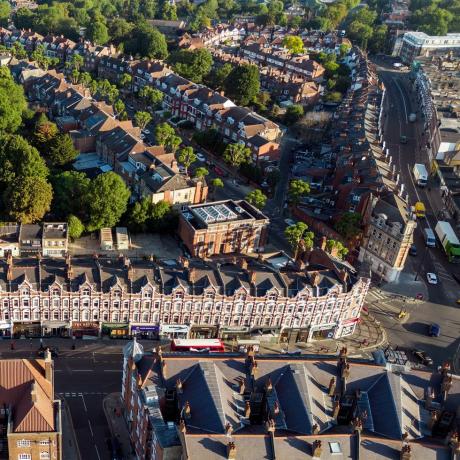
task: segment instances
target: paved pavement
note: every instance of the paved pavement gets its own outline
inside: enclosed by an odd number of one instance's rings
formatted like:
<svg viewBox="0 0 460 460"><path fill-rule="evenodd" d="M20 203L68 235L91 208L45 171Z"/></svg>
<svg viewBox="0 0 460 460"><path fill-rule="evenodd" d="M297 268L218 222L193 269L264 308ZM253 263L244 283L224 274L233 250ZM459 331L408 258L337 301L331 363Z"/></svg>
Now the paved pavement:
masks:
<svg viewBox="0 0 460 460"><path fill-rule="evenodd" d="M112 393L103 399L103 404L104 412L106 416L109 428L113 439L117 439L120 445L123 455L123 459L128 460L133 460L136 458L133 451L127 426L123 413L123 408L121 398L121 393Z"/></svg>
<svg viewBox="0 0 460 460"><path fill-rule="evenodd" d="M62 455L64 460L81 460L81 456L71 415L70 410L64 398L59 398L63 400L62 401L62 433L63 439L62 443L63 450Z"/></svg>

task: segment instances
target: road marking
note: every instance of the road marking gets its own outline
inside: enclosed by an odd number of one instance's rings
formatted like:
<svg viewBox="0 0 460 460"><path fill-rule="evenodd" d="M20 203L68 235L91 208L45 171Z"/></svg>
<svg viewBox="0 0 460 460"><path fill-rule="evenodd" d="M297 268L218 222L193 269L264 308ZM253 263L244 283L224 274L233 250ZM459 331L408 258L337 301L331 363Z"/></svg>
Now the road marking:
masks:
<svg viewBox="0 0 460 460"><path fill-rule="evenodd" d="M102 371L106 372L122 372L122 370L120 369L106 369Z"/></svg>
<svg viewBox="0 0 460 460"><path fill-rule="evenodd" d="M101 460L101 458L98 451L97 445L95 445L95 448L98 459Z"/></svg>
<svg viewBox="0 0 460 460"><path fill-rule="evenodd" d="M395 78L392 79L399 91L400 92L404 107L405 116L406 122L407 125L408 121L406 102L401 88L399 85L399 84Z"/></svg>
<svg viewBox="0 0 460 460"><path fill-rule="evenodd" d="M94 438L94 436L90 420L88 418L88 423L92 438L93 436Z"/></svg>
<svg viewBox="0 0 460 460"><path fill-rule="evenodd" d="M84 407L85 412L87 412L87 408L84 398L83 394L80 394L80 396L81 396Z"/></svg>
<svg viewBox="0 0 460 460"><path fill-rule="evenodd" d="M93 370L89 369L72 369L73 372L93 372Z"/></svg>

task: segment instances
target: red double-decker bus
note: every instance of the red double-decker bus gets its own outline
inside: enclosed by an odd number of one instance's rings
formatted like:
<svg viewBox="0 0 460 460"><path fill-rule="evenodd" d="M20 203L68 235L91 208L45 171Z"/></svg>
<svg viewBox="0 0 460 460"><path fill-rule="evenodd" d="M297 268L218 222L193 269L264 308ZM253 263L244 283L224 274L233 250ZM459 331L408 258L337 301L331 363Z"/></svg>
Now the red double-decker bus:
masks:
<svg viewBox="0 0 460 460"><path fill-rule="evenodd" d="M171 351L186 352L224 352L225 350L222 340L218 339L174 339L171 344Z"/></svg>

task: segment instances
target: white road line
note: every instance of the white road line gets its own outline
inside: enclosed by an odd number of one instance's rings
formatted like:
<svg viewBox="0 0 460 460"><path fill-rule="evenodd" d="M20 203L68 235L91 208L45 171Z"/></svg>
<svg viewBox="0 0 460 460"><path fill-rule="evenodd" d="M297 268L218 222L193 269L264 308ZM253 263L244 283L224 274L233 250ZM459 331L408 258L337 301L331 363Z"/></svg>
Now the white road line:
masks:
<svg viewBox="0 0 460 460"><path fill-rule="evenodd" d="M76 372L93 372L93 370L89 369L74 369L71 371Z"/></svg>
<svg viewBox="0 0 460 460"><path fill-rule="evenodd" d="M94 436L90 420L88 418L88 423L92 438L93 436L94 438Z"/></svg>
<svg viewBox="0 0 460 460"><path fill-rule="evenodd" d="M87 408L84 398L83 394L80 394L80 396L81 396L84 407L85 412L87 412Z"/></svg>
<svg viewBox="0 0 460 460"><path fill-rule="evenodd" d="M408 123L408 119L406 103L401 87L400 88L399 84L396 79L393 78L393 82L394 82L399 91L403 102L405 114L406 121L406 125Z"/></svg>
<svg viewBox="0 0 460 460"><path fill-rule="evenodd" d="M101 460L101 458L98 451L97 445L95 445L95 448L98 459Z"/></svg>
<svg viewBox="0 0 460 460"><path fill-rule="evenodd" d="M102 371L107 372L122 372L122 369L105 369Z"/></svg>

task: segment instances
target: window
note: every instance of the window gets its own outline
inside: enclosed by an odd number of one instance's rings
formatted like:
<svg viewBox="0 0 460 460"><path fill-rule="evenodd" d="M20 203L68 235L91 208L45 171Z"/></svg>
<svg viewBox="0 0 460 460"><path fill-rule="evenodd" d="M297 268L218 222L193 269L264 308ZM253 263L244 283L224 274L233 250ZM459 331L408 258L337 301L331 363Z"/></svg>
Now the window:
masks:
<svg viewBox="0 0 460 460"><path fill-rule="evenodd" d="M18 455L18 460L31 460L31 454L28 454L22 453Z"/></svg>
<svg viewBox="0 0 460 460"><path fill-rule="evenodd" d="M343 453L341 451L340 443L336 442L329 442L330 453L333 454L339 454Z"/></svg>
<svg viewBox="0 0 460 460"><path fill-rule="evenodd" d="M18 441L17 442L17 447L29 447L31 446L31 442L32 441L23 439Z"/></svg>
<svg viewBox="0 0 460 460"><path fill-rule="evenodd" d="M50 455L49 452L40 452L40 460L48 460L50 459Z"/></svg>
<svg viewBox="0 0 460 460"><path fill-rule="evenodd" d="M39 443L40 446L46 446L50 445L50 441L48 440L40 440Z"/></svg>

